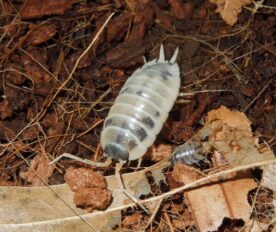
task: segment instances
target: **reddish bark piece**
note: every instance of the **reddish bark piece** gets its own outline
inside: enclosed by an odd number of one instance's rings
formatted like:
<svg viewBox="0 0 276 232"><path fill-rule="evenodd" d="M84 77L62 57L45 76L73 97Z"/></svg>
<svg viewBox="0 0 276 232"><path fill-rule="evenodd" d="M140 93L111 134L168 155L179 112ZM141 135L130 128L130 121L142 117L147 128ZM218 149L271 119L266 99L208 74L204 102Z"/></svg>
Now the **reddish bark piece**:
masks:
<svg viewBox="0 0 276 232"><path fill-rule="evenodd" d="M21 10L21 17L22 19L26 19L39 18L46 15L59 14L64 14L64 13L67 9L71 8L74 3L79 2L78 0L57 0L59 1L53 0L44 1L38 0L27 0L23 6Z"/></svg>
<svg viewBox="0 0 276 232"><path fill-rule="evenodd" d="M112 67L119 68L123 68L130 67L138 63L142 63L142 56L144 55L145 51L145 45L143 40L139 40L137 41L133 41L129 42L126 44L120 44L116 47L113 49L109 50L106 54L107 63Z"/></svg>
<svg viewBox="0 0 276 232"><path fill-rule="evenodd" d="M203 94L199 96L198 103L197 107L189 116L185 121L185 125L190 126L191 126L198 122L209 103L208 96L207 94Z"/></svg>
<svg viewBox="0 0 276 232"><path fill-rule="evenodd" d="M123 36L127 33L128 27L129 24L131 19L131 14L128 12L126 12L113 19L112 22L108 27L107 32L107 41L109 41L109 42L114 40L118 41L123 38Z"/></svg>
<svg viewBox="0 0 276 232"><path fill-rule="evenodd" d="M34 126L29 127L25 130L22 133L23 140L24 139L32 139L36 137L37 137L40 132L37 126L38 125L34 125Z"/></svg>
<svg viewBox="0 0 276 232"><path fill-rule="evenodd" d="M133 27L129 36L128 41L130 42L134 41L138 41L144 38L146 30L146 24L144 22L140 22L142 23L139 23L133 26Z"/></svg>
<svg viewBox="0 0 276 232"><path fill-rule="evenodd" d="M173 28L172 20L170 15L167 14L162 10L155 4L154 3L153 7L152 7L155 14L157 20L166 27L169 28Z"/></svg>
<svg viewBox="0 0 276 232"><path fill-rule="evenodd" d="M45 50L33 49L29 54L37 60L40 64L39 66L39 64L27 55L23 55L22 58L22 62L24 66L26 73L31 77L34 84L35 85L47 84L48 83L51 81L51 77L48 72L47 73L40 65L44 65L43 66L47 69L48 68L47 61L47 54Z"/></svg>
<svg viewBox="0 0 276 232"><path fill-rule="evenodd" d="M27 34L24 39L25 41L24 45L25 44L30 44L37 45L46 41L53 37L56 33L57 29L56 30L56 26L54 23L51 23L47 24L43 24L39 26L27 33Z"/></svg>
<svg viewBox="0 0 276 232"><path fill-rule="evenodd" d="M90 169L82 168L75 168L71 167L66 170L66 173L64 177L66 182L70 187L73 191L78 191L79 189L86 188L91 188L95 187L100 188L106 188L106 184L104 178L101 174Z"/></svg>
<svg viewBox="0 0 276 232"><path fill-rule="evenodd" d="M74 196L74 202L77 206L85 208L90 212L91 212L95 209L99 210L103 210L107 208L111 201L112 197L112 195L110 191L106 189L104 189L100 187L96 187L92 188L82 188L77 191Z"/></svg>
<svg viewBox="0 0 276 232"><path fill-rule="evenodd" d="M183 122L173 122L172 127L168 134L168 139L172 141L183 142L191 138L194 133L192 127L188 126Z"/></svg>
<svg viewBox="0 0 276 232"><path fill-rule="evenodd" d="M193 5L190 3L183 3L179 0L169 0L169 3L174 16L178 19L185 20L190 18L193 12Z"/></svg>
<svg viewBox="0 0 276 232"><path fill-rule="evenodd" d="M11 64L7 65L7 69L13 70L15 71L9 71L6 73L6 77L7 81L8 81L16 85L21 85L26 79L27 78L23 75L22 75L17 71L18 69L21 65L20 66L20 62L19 60L14 63L9 63Z"/></svg>
<svg viewBox="0 0 276 232"><path fill-rule="evenodd" d="M7 118L12 116L12 110L10 105L8 101L7 100L3 100L5 101L0 102L0 117L3 121L4 120Z"/></svg>
<svg viewBox="0 0 276 232"><path fill-rule="evenodd" d="M127 2L127 6L134 12L136 13L137 12L143 10L143 8L151 1L147 0L128 0Z"/></svg>
<svg viewBox="0 0 276 232"><path fill-rule="evenodd" d="M54 166L53 165L49 165L49 161L50 162L48 158L45 154L39 154L34 157L35 158L31 161L31 165L28 171L20 173L20 176L28 182L29 182L33 185L32 186L38 187L36 186L44 186L47 182L48 184L48 179L52 174L54 170Z"/></svg>

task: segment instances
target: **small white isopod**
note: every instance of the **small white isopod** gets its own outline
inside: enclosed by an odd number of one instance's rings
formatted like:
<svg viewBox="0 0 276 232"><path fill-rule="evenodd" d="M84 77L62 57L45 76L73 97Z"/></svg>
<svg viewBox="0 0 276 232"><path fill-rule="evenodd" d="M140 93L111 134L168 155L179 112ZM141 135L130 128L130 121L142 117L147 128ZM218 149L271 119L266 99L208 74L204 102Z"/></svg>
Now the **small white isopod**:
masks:
<svg viewBox="0 0 276 232"><path fill-rule="evenodd" d="M145 154L149 146L153 144L156 138L157 134L161 131L163 124L166 120L169 112L173 106L176 99L179 93L180 83L180 78L179 65L175 63L178 52L178 47L175 51L170 61L165 60L164 50L161 44L159 58L148 62L134 72L129 78L124 85L110 110L108 115L104 122L103 130L101 134L101 145L104 151L106 157L122 161L139 159Z"/></svg>
<svg viewBox="0 0 276 232"><path fill-rule="evenodd" d="M103 130L101 134L101 145L104 151L104 155L107 156L107 160L103 163L93 161L81 158L68 153L64 153L49 163L53 164L63 157L70 158L88 164L100 167L105 167L110 165L112 159L121 161L116 164L115 176L118 178L120 187L126 195L141 207L148 214L148 210L132 196L132 194L125 190L119 172L125 160L135 160L141 158L146 152L148 147L152 145L166 120L169 112L173 106L176 99L179 93L180 83L179 65L175 63L178 52L178 47L175 51L170 61L165 60L164 50L161 44L159 58L148 62L134 72L124 85L110 110L108 115L104 122Z"/></svg>
<svg viewBox="0 0 276 232"><path fill-rule="evenodd" d="M148 62L134 72L124 85L110 110L106 119L105 119L100 141L105 155L108 159L103 163L97 162L81 158L68 153L64 153L49 163L52 164L65 157L79 161L88 164L100 167L105 167L110 165L112 159L118 160L122 164L128 160L135 160L141 158L146 152L149 146L153 144L157 135L161 130L176 99L179 93L180 83L180 78L179 65L175 63L178 52L178 47L175 51L172 57L169 61L165 59L163 46L161 44L159 58Z"/></svg>

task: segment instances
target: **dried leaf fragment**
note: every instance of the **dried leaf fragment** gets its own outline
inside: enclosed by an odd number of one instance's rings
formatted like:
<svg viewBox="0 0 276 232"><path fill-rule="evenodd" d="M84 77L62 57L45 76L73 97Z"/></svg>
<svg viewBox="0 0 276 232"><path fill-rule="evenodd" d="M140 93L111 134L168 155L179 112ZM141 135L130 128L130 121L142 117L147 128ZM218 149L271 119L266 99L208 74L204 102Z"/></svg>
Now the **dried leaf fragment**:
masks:
<svg viewBox="0 0 276 232"><path fill-rule="evenodd" d="M276 164L273 164L266 166L261 169L263 169L262 186L266 187L276 192ZM276 205L276 200L275 203Z"/></svg>
<svg viewBox="0 0 276 232"><path fill-rule="evenodd" d="M20 176L27 181L33 184L31 185L36 187L39 186L44 186L46 182L47 184L48 182L48 178L52 175L54 168L52 165L49 165L49 161L50 162L48 158L45 154L39 153L41 154L37 154L31 162L31 165L28 171L20 173Z"/></svg>
<svg viewBox="0 0 276 232"><path fill-rule="evenodd" d="M235 219L243 219L245 222L249 219L251 208L247 200L247 195L250 190L254 189L257 185L250 176L248 173L237 173L235 178L225 178L222 183L218 182L210 183L208 185L185 192L185 194L195 217L195 220L201 232L202 231L215 231L221 224L224 217ZM173 173L173 177L185 184L190 183L198 179L201 174L193 168L183 164L177 164L174 168Z"/></svg>
<svg viewBox="0 0 276 232"><path fill-rule="evenodd" d="M120 44L116 47L110 50L106 53L106 61L111 67L118 68L123 68L130 67L138 63L141 63L142 61L141 57L144 55L145 51L145 45L144 41L139 39L138 41L131 41L125 44Z"/></svg>
<svg viewBox="0 0 276 232"><path fill-rule="evenodd" d="M210 111L207 115L206 126L214 131L209 136L209 145L219 152L224 156L228 163L235 166L248 164L260 161L269 160L274 158L272 152L263 152L259 151L259 147L258 140L253 136L250 125L250 122L244 114L240 112L236 111L232 111L223 106L222 105L219 109Z"/></svg>
<svg viewBox="0 0 276 232"><path fill-rule="evenodd" d="M224 124L226 124L231 127L235 128L239 128L239 129L244 131L251 132L251 126L250 128L251 123L244 113L237 111L232 111L224 106L221 106L221 107L215 110L208 112L207 119L206 121L209 122L219 120L223 121Z"/></svg>
<svg viewBox="0 0 276 232"><path fill-rule="evenodd" d="M254 1L250 0L211 0L209 1L217 5L217 7L216 12L220 13L221 16L226 23L232 26L233 25L237 22L238 18L238 14L241 12L242 6L251 4Z"/></svg>

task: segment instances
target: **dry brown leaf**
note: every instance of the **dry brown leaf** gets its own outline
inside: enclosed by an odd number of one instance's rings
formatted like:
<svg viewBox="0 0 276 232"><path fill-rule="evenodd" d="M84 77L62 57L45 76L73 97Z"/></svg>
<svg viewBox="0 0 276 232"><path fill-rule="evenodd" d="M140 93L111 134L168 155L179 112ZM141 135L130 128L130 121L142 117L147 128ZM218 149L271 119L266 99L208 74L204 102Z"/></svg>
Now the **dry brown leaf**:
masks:
<svg viewBox="0 0 276 232"><path fill-rule="evenodd" d="M245 227L244 232L261 232L268 231L268 229L269 225L256 221L252 220L249 220L246 225L246 229Z"/></svg>
<svg viewBox="0 0 276 232"><path fill-rule="evenodd" d="M251 132L251 126L250 128L251 123L244 113L237 111L232 111L224 106L221 106L221 107L215 110L210 111L207 116L206 123L210 123L216 121L224 121L222 122L230 127L237 128L238 128L243 131L252 133Z"/></svg>
<svg viewBox="0 0 276 232"><path fill-rule="evenodd" d="M29 167L28 171L20 173L20 176L28 182L29 182L33 185L32 186L38 187L36 186L42 186L46 184L44 183L48 183L48 179L52 174L55 166L49 165L49 161L50 162L47 156L41 153L42 154L37 154L31 162L31 166Z"/></svg>
<svg viewBox="0 0 276 232"><path fill-rule="evenodd" d="M112 231L113 227L120 226L121 220L121 211L129 207L133 207L134 203L120 191L118 180L115 176L109 176L104 178L108 188L112 193L112 204L104 211L96 211L92 213L87 213L87 211L78 208L74 205L73 200L74 191L73 193L67 184L52 186L50 188L45 186L41 187L6 187L0 186L0 197L1 201L0 214L0 232L14 232L45 231L58 232L62 231L71 232L75 232L77 227L78 232L94 231L83 219L84 219L94 226L95 231ZM145 170L142 171L124 174L122 176L123 181L128 191L134 195L134 190L138 191L137 187L137 183L146 178L145 175ZM151 213L156 211L156 209L159 205L159 200L153 200L145 204L147 208ZM162 163L162 165L152 167L146 171L151 171L155 169L163 169L169 165L168 163Z"/></svg>
<svg viewBox="0 0 276 232"><path fill-rule="evenodd" d="M221 224L224 217L235 219L242 219L246 221L249 219L251 208L247 200L247 195L250 190L254 189L257 185L248 173L237 173L234 178L225 178L222 183L214 182L203 187L185 192L187 199L195 217L195 220L201 232L202 231L212 231L217 229ZM174 169L173 174L176 179L181 180L182 183L187 184L199 179L200 175L195 169L183 164L177 164Z"/></svg>
<svg viewBox="0 0 276 232"><path fill-rule="evenodd" d="M276 193L276 164L273 164L266 166L262 168L263 170L262 182L262 186L263 186L272 190Z"/></svg>
<svg viewBox="0 0 276 232"><path fill-rule="evenodd" d="M241 11L243 6L251 4L254 1L252 0L211 0L209 1L217 5L217 7L216 12L220 13L221 16L226 23L230 25L234 25L237 21L238 19L238 15Z"/></svg>
<svg viewBox="0 0 276 232"><path fill-rule="evenodd" d="M251 131L250 122L244 114L240 112L230 110L223 106L222 105L219 109L210 111L208 114L205 127L212 129L212 131L209 135L209 147L212 147L224 156L228 163L235 166L238 165L243 165L265 160L274 159L272 152L263 152L259 151L259 147L258 140L253 136Z"/></svg>

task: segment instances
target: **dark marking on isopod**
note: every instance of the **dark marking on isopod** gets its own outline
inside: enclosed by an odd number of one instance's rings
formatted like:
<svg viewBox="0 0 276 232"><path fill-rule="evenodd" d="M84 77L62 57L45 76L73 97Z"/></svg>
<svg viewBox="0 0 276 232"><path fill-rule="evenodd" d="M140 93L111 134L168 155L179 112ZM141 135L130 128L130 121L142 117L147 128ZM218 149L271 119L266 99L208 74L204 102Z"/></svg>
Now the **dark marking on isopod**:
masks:
<svg viewBox="0 0 276 232"><path fill-rule="evenodd" d="M156 117L159 117L160 116L160 112L158 111L156 111L155 114Z"/></svg>
<svg viewBox="0 0 276 232"><path fill-rule="evenodd" d="M138 137L138 139L142 142L148 135L145 129L141 127L135 123L126 121L124 121L122 125L122 129L123 128L127 130L131 133Z"/></svg>
<svg viewBox="0 0 276 232"><path fill-rule="evenodd" d="M128 144L129 150L130 150L134 149L137 145L138 144L134 141L136 140L131 140L133 139L129 140Z"/></svg>
<svg viewBox="0 0 276 232"><path fill-rule="evenodd" d="M144 67L146 68L144 69L148 77L152 78L158 75L162 77L163 80L168 80L168 76L172 76L170 72L167 71L163 64L158 63L153 65L152 65L148 67Z"/></svg>
<svg viewBox="0 0 276 232"><path fill-rule="evenodd" d="M137 91L136 93L138 96L142 96L143 95L143 91L139 90L141 91Z"/></svg>
<svg viewBox="0 0 276 232"><path fill-rule="evenodd" d="M129 91L129 87L126 87L126 88L122 90L120 94L127 93L131 92Z"/></svg>
<svg viewBox="0 0 276 232"><path fill-rule="evenodd" d="M106 127L110 125L112 125L113 122L112 119L107 119L104 124L104 127Z"/></svg>
<svg viewBox="0 0 276 232"><path fill-rule="evenodd" d="M140 141L142 142L148 135L146 131L142 128L140 128L135 131L137 131L137 135Z"/></svg>
<svg viewBox="0 0 276 232"><path fill-rule="evenodd" d="M149 117L143 117L142 119L142 123L147 126L151 128L151 129L154 128L155 124L153 120Z"/></svg>
<svg viewBox="0 0 276 232"><path fill-rule="evenodd" d="M117 133L116 139L116 143L121 144L123 142L124 136L123 134L119 133L118 135Z"/></svg>

